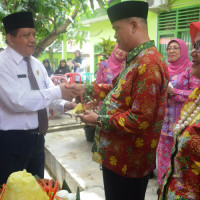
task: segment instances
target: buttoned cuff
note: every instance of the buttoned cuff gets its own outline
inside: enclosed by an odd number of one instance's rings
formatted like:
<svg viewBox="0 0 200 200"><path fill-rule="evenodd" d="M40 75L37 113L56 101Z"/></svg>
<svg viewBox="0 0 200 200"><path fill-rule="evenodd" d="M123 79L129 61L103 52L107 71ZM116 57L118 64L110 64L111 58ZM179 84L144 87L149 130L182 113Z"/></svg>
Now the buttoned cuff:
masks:
<svg viewBox="0 0 200 200"><path fill-rule="evenodd" d="M110 119L110 115L101 115L102 129L106 131L107 131L111 130L111 126L109 121Z"/></svg>

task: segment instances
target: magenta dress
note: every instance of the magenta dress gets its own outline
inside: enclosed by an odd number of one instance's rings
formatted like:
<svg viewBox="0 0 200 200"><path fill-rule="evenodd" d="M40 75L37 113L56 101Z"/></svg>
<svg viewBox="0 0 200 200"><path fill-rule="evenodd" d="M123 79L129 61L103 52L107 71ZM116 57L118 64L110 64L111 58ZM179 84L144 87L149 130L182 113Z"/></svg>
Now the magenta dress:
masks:
<svg viewBox="0 0 200 200"><path fill-rule="evenodd" d="M118 48L118 44L117 43L113 51L107 60L101 61L98 65L98 67L96 79L96 84L112 84L112 80L119 74L125 65L125 63L126 57L120 60L116 58L115 53L116 49ZM102 103L100 100L99 105L99 111Z"/></svg>
<svg viewBox="0 0 200 200"><path fill-rule="evenodd" d="M177 118L179 117L183 103L185 102L187 98L194 88L195 88L200 84L200 80L195 77L191 74L191 67L188 67L186 70L177 75L173 75L169 77L169 81L170 81L174 88L174 94L176 94L172 96L168 95L167 102L166 114L164 120L160 138L157 151L158 171L157 181L159 186L163 184L162 178L164 175L166 171L166 167L169 165L170 161L171 154L172 148L174 144L173 131L173 125Z"/></svg>
<svg viewBox="0 0 200 200"><path fill-rule="evenodd" d="M112 80L113 80L115 76L113 72L112 71L111 67L108 66L107 61L108 60L105 60L103 61L99 64L96 78L96 84L112 84ZM122 67L122 65L119 69L119 73L121 71Z"/></svg>

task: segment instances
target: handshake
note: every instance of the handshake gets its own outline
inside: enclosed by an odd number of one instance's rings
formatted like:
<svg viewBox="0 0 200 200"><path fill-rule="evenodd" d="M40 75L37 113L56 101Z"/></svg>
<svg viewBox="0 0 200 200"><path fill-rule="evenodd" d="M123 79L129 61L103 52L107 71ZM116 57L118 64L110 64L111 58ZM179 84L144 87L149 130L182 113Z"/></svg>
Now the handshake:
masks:
<svg viewBox="0 0 200 200"><path fill-rule="evenodd" d="M65 83L63 83L59 85L61 89L62 94L62 98L69 101L72 101L72 99L78 97L78 96L82 96L85 91L85 85L83 84L71 84L69 85ZM87 110L82 114L78 114L77 117L79 117L82 122L89 124L96 125L96 122L98 118L98 114L96 112L92 112L92 111ZM68 109L66 110L73 109L75 105L72 105L73 101L72 103L68 103L68 106L65 108Z"/></svg>
<svg viewBox="0 0 200 200"><path fill-rule="evenodd" d="M78 97L78 96L82 96L85 91L85 85L83 84L71 84L69 85L65 83L63 83L59 85L61 89L62 95L62 99L64 99L68 101L72 101L72 99Z"/></svg>

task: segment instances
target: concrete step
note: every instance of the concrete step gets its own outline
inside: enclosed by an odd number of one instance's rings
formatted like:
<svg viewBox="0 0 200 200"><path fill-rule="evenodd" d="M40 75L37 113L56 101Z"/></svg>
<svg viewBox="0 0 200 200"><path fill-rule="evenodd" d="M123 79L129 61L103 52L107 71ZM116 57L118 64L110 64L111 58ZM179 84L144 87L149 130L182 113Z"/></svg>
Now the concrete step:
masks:
<svg viewBox="0 0 200 200"><path fill-rule="evenodd" d="M65 178L69 186L72 191L76 192L78 186L80 187L80 191L86 191L81 194L83 200L84 200L84 196L92 195L92 196L96 195L95 199L104 200L104 191L103 186L102 173L99 168L99 164L91 161L92 155L91 150L92 144L91 142L87 142L85 136L84 131L81 127L81 129L70 130L55 132L48 133L45 138L46 142L45 148L46 160L46 168L49 174L52 178L57 179L61 184Z"/></svg>

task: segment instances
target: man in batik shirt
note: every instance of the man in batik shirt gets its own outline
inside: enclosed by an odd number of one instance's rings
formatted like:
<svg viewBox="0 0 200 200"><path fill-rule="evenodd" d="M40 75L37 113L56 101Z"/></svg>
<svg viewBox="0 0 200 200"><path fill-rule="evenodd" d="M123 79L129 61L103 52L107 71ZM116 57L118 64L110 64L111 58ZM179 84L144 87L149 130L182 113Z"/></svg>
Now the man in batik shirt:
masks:
<svg viewBox="0 0 200 200"><path fill-rule="evenodd" d="M108 8L108 15L115 31L115 37L120 48L128 52L125 66L119 75L114 80L112 85L80 85L66 86L73 88L79 87L86 95L90 95L99 100L103 100L102 106L99 114L89 111L85 111L85 113L79 116L83 122L97 125L97 129L95 137L95 143L93 147L93 160L99 161L102 165L106 200L144 200L146 189L148 182L148 176L155 168L156 151L165 112L166 102L166 90L168 83L168 74L167 67L162 56L156 48L154 42L149 39L146 20L148 12L148 3L139 1L126 1Z"/></svg>

